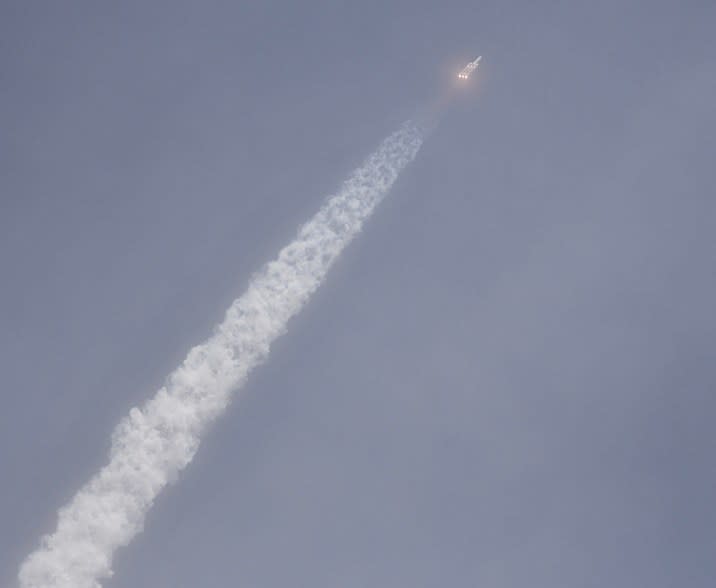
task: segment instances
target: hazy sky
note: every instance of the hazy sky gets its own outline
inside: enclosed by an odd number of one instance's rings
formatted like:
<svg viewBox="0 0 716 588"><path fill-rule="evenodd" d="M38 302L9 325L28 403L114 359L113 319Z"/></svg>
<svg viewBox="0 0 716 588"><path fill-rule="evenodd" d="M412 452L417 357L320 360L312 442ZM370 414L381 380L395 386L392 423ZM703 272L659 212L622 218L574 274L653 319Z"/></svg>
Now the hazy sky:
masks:
<svg viewBox="0 0 716 588"><path fill-rule="evenodd" d="M112 428L131 407L150 397L191 346L207 337L233 298L385 136L441 94L467 59L483 54L478 80L454 104L381 208L227 413L208 434L195 461L149 512L145 532L117 555L111 588L143 586L281 588L288 586L341 587L712 587L716 578L716 461L716 309L716 39L713 1L496 2L143 2L5 2L0 5L0 367L4 379L0 417L0 585L13 586L19 563L56 524L56 512L106 460Z"/></svg>

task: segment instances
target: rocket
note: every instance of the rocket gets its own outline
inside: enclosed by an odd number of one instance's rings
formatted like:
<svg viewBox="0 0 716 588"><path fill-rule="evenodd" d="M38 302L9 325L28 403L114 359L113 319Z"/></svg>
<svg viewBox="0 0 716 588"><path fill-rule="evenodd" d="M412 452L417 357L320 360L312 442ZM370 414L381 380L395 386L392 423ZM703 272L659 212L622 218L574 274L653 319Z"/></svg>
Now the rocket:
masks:
<svg viewBox="0 0 716 588"><path fill-rule="evenodd" d="M475 60L470 62L459 72L457 77L460 79L468 79L474 70L475 71L477 69L482 56L478 56Z"/></svg>

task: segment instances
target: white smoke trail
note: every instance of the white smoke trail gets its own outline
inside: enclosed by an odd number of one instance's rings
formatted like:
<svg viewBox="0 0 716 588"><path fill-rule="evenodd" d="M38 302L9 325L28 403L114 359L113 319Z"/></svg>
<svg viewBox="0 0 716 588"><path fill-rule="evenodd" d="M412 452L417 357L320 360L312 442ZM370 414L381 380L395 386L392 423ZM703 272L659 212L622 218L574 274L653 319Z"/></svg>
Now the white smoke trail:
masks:
<svg viewBox="0 0 716 588"><path fill-rule="evenodd" d="M329 268L345 246L359 231L363 223L390 188L400 172L415 156L422 142L423 132L418 126L408 123L382 143L379 148L345 183L339 193L329 198L313 219L301 228L296 239L253 278L246 293L232 303L223 321L208 340L192 349L181 366L169 376L164 387L140 409L134 407L113 433L109 462L59 511L57 528L54 534L43 537L39 549L29 555L20 568L19 581L23 588L97 588L101 579L110 577L113 552L141 531L146 513L159 493L192 459L197 450L202 432L227 406L232 392L243 384L249 371L267 357L270 344L285 330L288 320L297 313L320 284Z"/></svg>

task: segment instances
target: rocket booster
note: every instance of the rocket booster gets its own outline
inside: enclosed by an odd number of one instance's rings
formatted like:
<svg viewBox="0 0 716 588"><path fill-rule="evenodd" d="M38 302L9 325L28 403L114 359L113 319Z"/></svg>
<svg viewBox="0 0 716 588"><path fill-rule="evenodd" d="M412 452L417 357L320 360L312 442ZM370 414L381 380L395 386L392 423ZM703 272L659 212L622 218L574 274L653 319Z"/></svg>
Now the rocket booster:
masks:
<svg viewBox="0 0 716 588"><path fill-rule="evenodd" d="M477 69L481 59L482 59L482 56L478 56L475 60L468 63L458 74L458 78L466 80L470 77L473 72Z"/></svg>

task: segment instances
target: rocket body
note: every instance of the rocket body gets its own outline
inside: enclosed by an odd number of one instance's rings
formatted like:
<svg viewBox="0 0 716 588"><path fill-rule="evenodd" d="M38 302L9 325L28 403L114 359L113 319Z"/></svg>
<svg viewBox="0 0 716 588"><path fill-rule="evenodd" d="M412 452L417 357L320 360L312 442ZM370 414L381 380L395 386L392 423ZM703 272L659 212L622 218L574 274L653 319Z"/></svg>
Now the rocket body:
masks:
<svg viewBox="0 0 716 588"><path fill-rule="evenodd" d="M458 79L468 79L475 70L477 69L481 59L482 59L482 56L478 56L475 60L468 63L458 74Z"/></svg>

